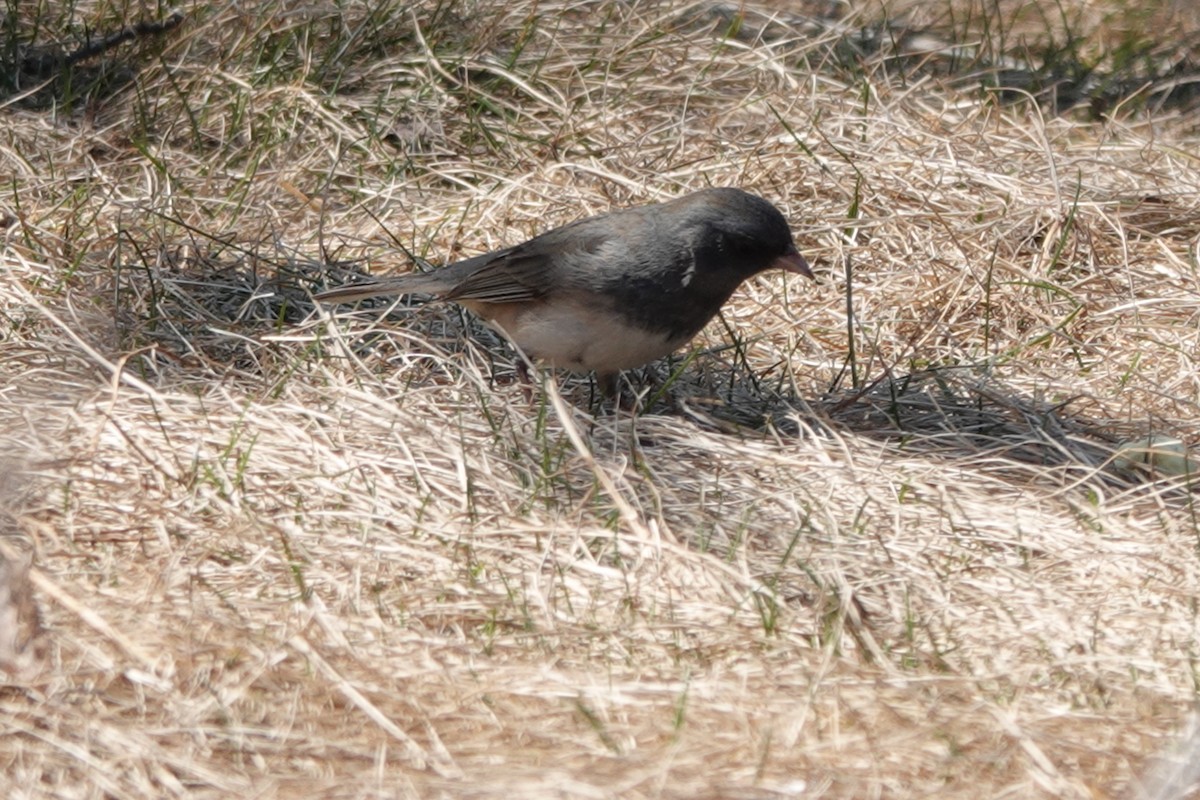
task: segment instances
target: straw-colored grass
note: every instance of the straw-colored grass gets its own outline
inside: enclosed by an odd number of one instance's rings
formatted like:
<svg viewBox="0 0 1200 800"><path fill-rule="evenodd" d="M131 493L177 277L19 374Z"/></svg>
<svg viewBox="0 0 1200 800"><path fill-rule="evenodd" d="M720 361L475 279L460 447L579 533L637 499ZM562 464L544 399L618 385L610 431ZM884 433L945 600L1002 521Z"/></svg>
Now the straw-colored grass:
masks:
<svg viewBox="0 0 1200 800"><path fill-rule="evenodd" d="M1113 49L1096 27L1129 7L1070 0L934 12L863 5L835 22L795 3L732 9L704 3L443 2L195 5L177 29L146 33L57 76L15 71L0 100L0 663L0 787L5 797L1063 797L1195 797L1200 744L1189 716L1200 684L1200 527L1189 477L1115 462L1120 443L1160 434L1195 443L1200 387L1200 171L1197 111L1148 91L1095 114L999 93L948 65L856 49L850 32L901 19L945 37L1036 31L1031 11L1060 15L1097 54ZM710 186L737 185L768 197L786 213L820 281L769 274L751 281L688 350L629 376L644 401L639 416L604 407L586 376L544 375L529 398L506 345L456 308L410 301L333 315L308 294L363 272L400 272L501 246L584 215ZM138 19L113 3L43 3L20 8L3 58L76 28L111 32ZM1121 42L1155 38L1175 10L1162 5ZM1031 57L1011 35L985 54Z"/></svg>

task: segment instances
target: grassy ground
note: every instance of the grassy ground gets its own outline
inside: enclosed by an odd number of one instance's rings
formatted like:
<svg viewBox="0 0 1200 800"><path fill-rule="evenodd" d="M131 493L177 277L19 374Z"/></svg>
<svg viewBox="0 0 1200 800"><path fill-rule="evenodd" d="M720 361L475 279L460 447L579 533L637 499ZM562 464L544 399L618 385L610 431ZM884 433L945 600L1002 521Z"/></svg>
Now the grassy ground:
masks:
<svg viewBox="0 0 1200 800"><path fill-rule="evenodd" d="M1189 8L1076 2L842 7L775 2L741 9L688 2L195 4L179 24L74 60L85 34L166 16L106 2L7 4L0 132L0 640L0 784L6 797L1194 797L1200 744L1186 732L1200 681L1200 529L1187 474L1114 458L1122 444L1151 435L1197 439L1200 326L1200 114L1158 82L1065 105L1047 81L1052 60L1112 76L1165 75L1188 53ZM750 281L690 350L631 377L650 391L637 418L599 408L587 376L553 375L527 400L504 345L455 308L405 303L332 318L308 294L362 272L397 272L491 249L587 214L710 185L741 185L783 208L820 281L769 275ZM994 88L1024 69L1023 93Z"/></svg>

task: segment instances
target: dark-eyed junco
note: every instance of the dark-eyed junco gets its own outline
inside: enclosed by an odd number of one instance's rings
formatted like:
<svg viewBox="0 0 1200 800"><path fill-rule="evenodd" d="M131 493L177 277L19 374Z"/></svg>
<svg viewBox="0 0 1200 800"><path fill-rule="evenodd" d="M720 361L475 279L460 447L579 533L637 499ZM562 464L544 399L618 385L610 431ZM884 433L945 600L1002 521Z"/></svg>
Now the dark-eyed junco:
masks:
<svg viewBox="0 0 1200 800"><path fill-rule="evenodd" d="M797 251L784 216L768 201L732 187L701 190L668 202L635 207L586 218L549 231L518 245L476 256L427 273L416 273L345 286L315 295L318 301L346 303L380 295L429 294L467 307L532 358L575 371L595 370L600 384L611 391L618 373L672 353L699 332L745 279L773 267L813 277L807 262Z"/></svg>

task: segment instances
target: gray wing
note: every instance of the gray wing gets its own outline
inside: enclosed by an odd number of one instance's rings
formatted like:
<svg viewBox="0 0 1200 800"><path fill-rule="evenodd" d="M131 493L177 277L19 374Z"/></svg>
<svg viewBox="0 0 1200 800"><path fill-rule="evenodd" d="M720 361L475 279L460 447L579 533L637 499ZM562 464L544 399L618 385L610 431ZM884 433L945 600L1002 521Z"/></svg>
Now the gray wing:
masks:
<svg viewBox="0 0 1200 800"><path fill-rule="evenodd" d="M365 282L337 288L315 295L317 301L347 303L372 297L411 294L432 294L442 299L453 301L469 300L492 303L531 302L557 290L595 281L588 273L601 270L605 259L593 258L613 238L614 226L602 216L584 219L552 230L517 246L487 253L457 262L428 273L417 273Z"/></svg>
<svg viewBox="0 0 1200 800"><path fill-rule="evenodd" d="M508 303L533 301L565 288L577 287L583 277L579 273L603 268L601 264L587 258L599 252L611 237L611 226L604 224L602 218L597 217L581 220L555 229L510 249L467 260L447 267L445 271L461 272L464 276L442 298L453 301L470 300L493 303Z"/></svg>

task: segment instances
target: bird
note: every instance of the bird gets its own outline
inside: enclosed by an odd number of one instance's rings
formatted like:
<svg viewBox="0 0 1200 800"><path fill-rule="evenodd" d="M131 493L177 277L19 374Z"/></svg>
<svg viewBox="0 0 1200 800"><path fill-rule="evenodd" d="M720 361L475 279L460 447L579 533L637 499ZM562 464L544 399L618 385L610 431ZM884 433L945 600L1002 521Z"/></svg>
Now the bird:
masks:
<svg viewBox="0 0 1200 800"><path fill-rule="evenodd" d="M635 206L587 217L550 230L524 242L452 263L439 269L345 285L314 295L319 303L342 304L375 297L420 294L464 306L536 362L576 372L594 371L599 386L609 397L616 391L618 374L669 355L691 340L717 313L743 281L763 271L776 268L814 278L809 265L797 249L785 217L770 201L734 187L702 189L665 202ZM519 360L519 375L528 376Z"/></svg>

